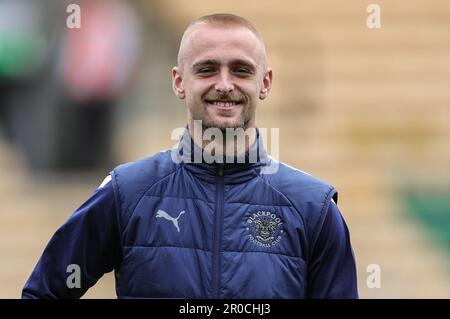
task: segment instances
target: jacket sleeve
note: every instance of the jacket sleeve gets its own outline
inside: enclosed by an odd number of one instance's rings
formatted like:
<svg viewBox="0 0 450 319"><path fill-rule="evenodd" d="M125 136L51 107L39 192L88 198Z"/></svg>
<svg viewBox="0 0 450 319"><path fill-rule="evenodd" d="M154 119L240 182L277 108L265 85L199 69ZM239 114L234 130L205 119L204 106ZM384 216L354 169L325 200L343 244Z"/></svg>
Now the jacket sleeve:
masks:
<svg viewBox="0 0 450 319"><path fill-rule="evenodd" d="M308 297L317 299L348 298L354 299L358 298L356 268L354 254L351 245L349 232L345 222L337 206L331 199L325 209L324 214L315 228L315 236L308 266L308 277L307 281L308 291Z"/></svg>
<svg viewBox="0 0 450 319"><path fill-rule="evenodd" d="M90 287L94 285L103 274L112 271L121 261L121 245L117 219L115 198L112 184L110 180L106 185L102 184L80 208L69 218L67 222L58 229L49 242L22 291L22 298L44 298L48 299L63 298L80 298Z"/></svg>

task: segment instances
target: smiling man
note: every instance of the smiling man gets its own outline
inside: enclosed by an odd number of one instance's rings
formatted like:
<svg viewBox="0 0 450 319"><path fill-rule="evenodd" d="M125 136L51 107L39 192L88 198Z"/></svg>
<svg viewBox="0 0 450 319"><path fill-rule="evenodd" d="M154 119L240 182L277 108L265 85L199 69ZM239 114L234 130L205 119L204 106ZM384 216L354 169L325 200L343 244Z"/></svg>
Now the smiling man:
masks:
<svg viewBox="0 0 450 319"><path fill-rule="evenodd" d="M193 120L203 120L203 128L244 128L255 127L255 118L256 106L259 99L263 99L268 95L272 80L272 69L266 67L266 54L264 44L260 36L251 24L245 20L237 17L233 20L224 16L215 15L203 18L191 24L185 32L181 42L178 58L178 66L172 70L174 91L179 98L186 99L189 127L193 126Z"/></svg>
<svg viewBox="0 0 450 319"><path fill-rule="evenodd" d="M182 38L178 55L178 66L172 69L173 88L176 95L181 99L185 99L188 113L188 126L190 135L194 137L194 122L199 120L203 131L214 128L221 130L225 136L223 147L236 141L226 138L226 129L239 128L245 130L247 134L246 149L255 142L256 134L255 114L257 102L266 98L270 90L272 81L272 69L266 66L266 52L263 40L251 23L240 17L228 15L213 15L200 18L192 23L185 32ZM204 145L215 141L195 140L198 145Z"/></svg>
<svg viewBox="0 0 450 319"><path fill-rule="evenodd" d="M92 195L53 236L23 290L23 298L79 298L106 272L115 270L118 298L357 298L356 267L347 226L337 206L337 192L333 187L301 171L274 160L265 151L255 120L257 104L268 96L272 82L272 69L268 67L263 40L251 23L240 17L229 14L215 14L197 19L185 31L179 48L178 65L172 69L172 86L177 97L185 101L187 108L187 126L178 147L114 169ZM240 130L243 134L229 135L230 130ZM205 159L213 154L213 161ZM276 163L277 170L269 170ZM240 142L245 148L236 147ZM215 135L214 139L204 137Z"/></svg>

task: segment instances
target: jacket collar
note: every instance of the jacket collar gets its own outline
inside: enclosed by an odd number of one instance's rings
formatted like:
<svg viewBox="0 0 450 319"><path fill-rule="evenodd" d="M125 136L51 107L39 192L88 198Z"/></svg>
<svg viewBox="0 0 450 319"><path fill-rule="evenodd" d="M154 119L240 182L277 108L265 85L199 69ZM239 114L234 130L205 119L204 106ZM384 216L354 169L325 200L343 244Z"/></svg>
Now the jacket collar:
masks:
<svg viewBox="0 0 450 319"><path fill-rule="evenodd" d="M236 184L245 182L259 175L263 167L268 164L270 158L267 153L261 136L257 128L256 140L249 150L240 156L214 158L207 154L202 148L195 144L186 127L177 146L173 151L172 155L172 159L183 166L187 170L192 173L195 177L210 183L215 183L222 174L225 184Z"/></svg>

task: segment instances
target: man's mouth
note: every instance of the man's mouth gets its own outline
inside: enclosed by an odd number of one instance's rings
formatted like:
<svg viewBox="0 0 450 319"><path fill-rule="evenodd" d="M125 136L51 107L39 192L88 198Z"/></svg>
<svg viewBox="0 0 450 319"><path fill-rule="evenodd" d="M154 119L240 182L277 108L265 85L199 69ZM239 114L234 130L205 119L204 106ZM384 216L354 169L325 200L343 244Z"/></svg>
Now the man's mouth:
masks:
<svg viewBox="0 0 450 319"><path fill-rule="evenodd" d="M242 104L242 101L236 101L230 100L226 101L214 100L206 100L205 102L209 104L211 104L221 108L229 108Z"/></svg>

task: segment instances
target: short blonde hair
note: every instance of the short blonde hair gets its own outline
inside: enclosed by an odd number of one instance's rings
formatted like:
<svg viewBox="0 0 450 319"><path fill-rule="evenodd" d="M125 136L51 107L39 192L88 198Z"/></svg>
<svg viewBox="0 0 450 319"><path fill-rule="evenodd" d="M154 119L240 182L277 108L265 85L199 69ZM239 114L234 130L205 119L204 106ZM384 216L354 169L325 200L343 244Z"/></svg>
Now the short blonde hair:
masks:
<svg viewBox="0 0 450 319"><path fill-rule="evenodd" d="M264 70L266 67L266 52L264 43L263 38L251 22L244 18L233 14L225 13L218 13L216 14L206 15L194 20L190 24L186 29L183 34L180 44L177 61L179 66L181 66L183 61L182 54L181 55L182 47L188 37L195 27L200 24L207 24L218 27L244 27L248 29L257 37L260 42L262 46L263 52L263 64Z"/></svg>

